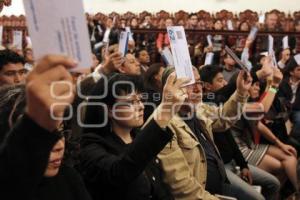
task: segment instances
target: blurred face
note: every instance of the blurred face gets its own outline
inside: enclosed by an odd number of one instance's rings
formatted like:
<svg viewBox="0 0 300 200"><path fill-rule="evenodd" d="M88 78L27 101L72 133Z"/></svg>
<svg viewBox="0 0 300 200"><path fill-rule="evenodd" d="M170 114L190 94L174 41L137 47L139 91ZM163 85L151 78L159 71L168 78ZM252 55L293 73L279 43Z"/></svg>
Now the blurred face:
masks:
<svg viewBox="0 0 300 200"><path fill-rule="evenodd" d="M138 59L140 63L145 64L149 64L150 62L150 57L147 51L145 50L144 50L140 52L139 57Z"/></svg>
<svg viewBox="0 0 300 200"><path fill-rule="evenodd" d="M173 26L173 20L171 19L167 19L165 22L166 27Z"/></svg>
<svg viewBox="0 0 300 200"><path fill-rule="evenodd" d="M224 60L225 65L229 66L233 66L237 63L230 57L232 56L226 55L225 59Z"/></svg>
<svg viewBox="0 0 300 200"><path fill-rule="evenodd" d="M134 128L142 126L144 122L143 115L144 117L144 106L141 99L142 99L141 95L135 92L131 94L121 95L117 98L116 102L113 107L109 110L111 120L112 120L120 126L123 127L130 128Z"/></svg>
<svg viewBox="0 0 300 200"><path fill-rule="evenodd" d="M136 18L133 18L131 21L131 26L134 27L138 26L138 23Z"/></svg>
<svg viewBox="0 0 300 200"><path fill-rule="evenodd" d="M241 24L240 29L242 31L249 31L249 25L245 22Z"/></svg>
<svg viewBox="0 0 300 200"><path fill-rule="evenodd" d="M3 67L1 71L0 69L0 86L7 84L11 85L14 84L24 83L25 81L26 73L26 69L25 69L23 64L21 63L10 63L4 66Z"/></svg>
<svg viewBox="0 0 300 200"><path fill-rule="evenodd" d="M107 28L111 28L113 24L113 20L110 18L108 18L106 22L106 26Z"/></svg>
<svg viewBox="0 0 300 200"><path fill-rule="evenodd" d="M300 32L300 22L298 22L295 27L296 32Z"/></svg>
<svg viewBox="0 0 300 200"><path fill-rule="evenodd" d="M33 53L31 49L27 49L25 52L25 56L24 54L26 62L32 63L33 61L34 63Z"/></svg>
<svg viewBox="0 0 300 200"><path fill-rule="evenodd" d="M190 24L194 26L197 26L198 22L198 17L196 15L192 15L194 16L191 16L190 20Z"/></svg>
<svg viewBox="0 0 300 200"><path fill-rule="evenodd" d="M151 17L150 16L146 16L144 22L148 24L152 23L151 22Z"/></svg>
<svg viewBox="0 0 300 200"><path fill-rule="evenodd" d="M194 72L195 82L194 84L186 86L188 98L187 98L186 102L195 105L201 102L202 98L202 89L203 83L200 79L200 76L197 70L195 69L192 71Z"/></svg>
<svg viewBox="0 0 300 200"><path fill-rule="evenodd" d="M223 28L222 22L219 20L217 20L214 24L214 29L217 30L222 30Z"/></svg>
<svg viewBox="0 0 300 200"><path fill-rule="evenodd" d="M287 61L290 57L291 53L290 49L286 49L282 51L282 59Z"/></svg>
<svg viewBox="0 0 300 200"><path fill-rule="evenodd" d="M260 59L260 63L262 66L264 62L265 64L265 62L267 58L268 57L264 56Z"/></svg>
<svg viewBox="0 0 300 200"><path fill-rule="evenodd" d="M211 84L209 82L210 87L210 91L213 92L214 92L222 88L226 85L227 85L227 82L224 78L224 77L222 73L218 73L214 78Z"/></svg>
<svg viewBox="0 0 300 200"><path fill-rule="evenodd" d="M163 71L164 73L164 69L162 66L159 71L154 77L156 81L156 83L158 87L158 88L162 88L162 82L161 84L162 77Z"/></svg>
<svg viewBox="0 0 300 200"><path fill-rule="evenodd" d="M276 14L272 13L272 14L267 15L266 22L267 27L270 29L275 29L277 24L278 18Z"/></svg>
<svg viewBox="0 0 300 200"><path fill-rule="evenodd" d="M294 70L290 72L291 77L299 81L300 79L300 66L297 66Z"/></svg>
<svg viewBox="0 0 300 200"><path fill-rule="evenodd" d="M260 87L259 82L255 82L254 85L253 83L249 91L250 95L250 97L254 99L259 97L260 89Z"/></svg>
<svg viewBox="0 0 300 200"><path fill-rule="evenodd" d="M126 54L125 59L125 61L123 65L121 66L120 71L123 73L130 75L140 75L141 73L141 69L140 64L134 56L133 54Z"/></svg>
<svg viewBox="0 0 300 200"><path fill-rule="evenodd" d="M55 144L50 153L48 164L48 165L45 171L44 176L47 177L52 177L57 175L59 171L60 166L61 166L64 154L65 146L65 140L66 139L62 138Z"/></svg>

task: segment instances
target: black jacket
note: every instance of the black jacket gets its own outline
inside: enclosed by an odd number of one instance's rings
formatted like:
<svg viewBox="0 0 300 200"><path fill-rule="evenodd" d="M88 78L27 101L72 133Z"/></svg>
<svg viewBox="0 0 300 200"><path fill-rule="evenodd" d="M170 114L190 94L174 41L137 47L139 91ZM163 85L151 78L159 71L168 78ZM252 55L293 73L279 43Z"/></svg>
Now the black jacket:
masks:
<svg viewBox="0 0 300 200"><path fill-rule="evenodd" d="M84 133L82 137L81 146L81 170L88 189L94 200L104 199L107 200L137 200L162 199L164 200L173 199L166 185L162 183L161 172L159 169L159 162L156 156L171 139L173 135L170 131L163 131L153 119L142 131L138 133L132 144L125 144L117 135L110 131L104 132Z"/></svg>
<svg viewBox="0 0 300 200"><path fill-rule="evenodd" d="M214 141L218 148L223 161L226 164L233 160L235 161L238 166L242 169L244 168L248 168L248 164L245 160L234 139L231 133L230 129L220 133L214 133ZM204 95L203 98L203 102L208 103L215 103L215 105L219 106L220 104L224 104L230 97L234 92L236 89L236 81L238 74L237 72L230 80L228 84L211 95L214 98L208 98L208 95Z"/></svg>
<svg viewBox="0 0 300 200"><path fill-rule="evenodd" d="M296 98L294 103L292 104L289 103L291 100L293 96L291 95L293 95L291 87L289 84L289 80L290 79L286 78L284 79L283 79L279 87L278 96L282 98L284 98L286 104L290 106L288 107L293 110L300 110L300 86L298 86L298 88L296 92Z"/></svg>
<svg viewBox="0 0 300 200"><path fill-rule="evenodd" d="M55 177L49 178L44 178L43 176L47 165L50 152L55 144L61 137L59 134L51 133L39 126L26 115L22 119L9 134L7 138L1 147L0 152L0 197L4 200L55 200L91 200L91 199L79 175L71 168L64 166L61 167L59 173Z"/></svg>

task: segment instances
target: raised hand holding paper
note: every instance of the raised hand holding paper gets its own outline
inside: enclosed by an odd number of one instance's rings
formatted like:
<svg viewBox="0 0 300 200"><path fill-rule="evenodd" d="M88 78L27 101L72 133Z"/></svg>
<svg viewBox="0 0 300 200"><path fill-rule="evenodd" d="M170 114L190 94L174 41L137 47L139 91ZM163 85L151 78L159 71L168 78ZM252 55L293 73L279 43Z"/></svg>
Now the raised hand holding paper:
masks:
<svg viewBox="0 0 300 200"><path fill-rule="evenodd" d="M289 47L288 40L288 36L285 36L283 39L283 49L288 49Z"/></svg>
<svg viewBox="0 0 300 200"><path fill-rule="evenodd" d="M168 36L169 36L172 53L177 76L179 78L188 78L192 80L186 85L189 85L195 83L195 80L193 72L193 67L191 61L187 43L185 32L183 27L181 26L169 26L171 27L167 27Z"/></svg>
<svg viewBox="0 0 300 200"><path fill-rule="evenodd" d="M78 67L74 69L75 71L84 68L92 66L92 55L88 32L87 25L84 13L83 4L82 0L27 0L23 0L27 21L27 22L35 56L38 59L48 54L61 54L69 56L77 60L79 63Z"/></svg>
<svg viewBox="0 0 300 200"><path fill-rule="evenodd" d="M123 58L125 56L127 52L128 46L129 32L125 31L123 31L120 33L119 46L119 51L121 54Z"/></svg>
<svg viewBox="0 0 300 200"><path fill-rule="evenodd" d="M234 30L232 21L231 20L227 20L227 26L228 30Z"/></svg>
<svg viewBox="0 0 300 200"><path fill-rule="evenodd" d="M211 65L213 61L214 55L214 53L210 52L209 52L206 54L205 61L204 65Z"/></svg>
<svg viewBox="0 0 300 200"><path fill-rule="evenodd" d="M273 49L274 43L274 39L270 34L268 37L268 42L269 44L268 49L268 53L270 57L271 55L272 63L273 67L277 67L277 63L274 50Z"/></svg>
<svg viewBox="0 0 300 200"><path fill-rule="evenodd" d="M273 52L274 38L270 35L268 35L268 52L270 56Z"/></svg>
<svg viewBox="0 0 300 200"><path fill-rule="evenodd" d="M260 13L259 18L259 22L260 24L264 24L265 20L265 14L264 13Z"/></svg>
<svg viewBox="0 0 300 200"><path fill-rule="evenodd" d="M208 46L213 46L212 40L212 36L211 35L207 35L207 38Z"/></svg>
<svg viewBox="0 0 300 200"><path fill-rule="evenodd" d="M254 25L251 29L250 34L249 32L248 38L250 38L253 42L255 40L258 30L259 29L255 26Z"/></svg>
<svg viewBox="0 0 300 200"><path fill-rule="evenodd" d="M134 41L130 27L125 27L125 32L126 30L129 34L129 41Z"/></svg>
<svg viewBox="0 0 300 200"><path fill-rule="evenodd" d="M13 46L18 49L21 50L22 50L22 38L23 34L22 31L13 31Z"/></svg>

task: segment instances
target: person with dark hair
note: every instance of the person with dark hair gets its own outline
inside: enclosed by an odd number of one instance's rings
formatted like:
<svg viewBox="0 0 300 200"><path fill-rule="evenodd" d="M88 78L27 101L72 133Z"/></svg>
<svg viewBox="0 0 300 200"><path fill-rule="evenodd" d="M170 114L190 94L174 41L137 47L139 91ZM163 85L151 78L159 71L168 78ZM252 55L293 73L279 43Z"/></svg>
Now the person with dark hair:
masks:
<svg viewBox="0 0 300 200"><path fill-rule="evenodd" d="M2 143L7 133L11 130L13 126L17 121L23 114L25 110L25 88L23 84L18 84L16 85L7 85L0 88L0 144Z"/></svg>
<svg viewBox="0 0 300 200"><path fill-rule="evenodd" d="M162 76L164 69L164 64L162 63L153 63L147 71L143 76L144 82L144 86L146 94L145 93L146 98L144 115L144 119L147 120L149 116L150 116L161 101L162 84L161 81Z"/></svg>
<svg viewBox="0 0 300 200"><path fill-rule="evenodd" d="M254 166L247 163L238 147L231 134L231 130L229 129L222 134L218 133L214 133L214 140L220 152L223 161L225 165L226 173L231 184L242 189L247 195L247 199L256 199L254 200L263 199L275 199L279 189L280 185L279 181L272 175ZM215 103L219 105L218 91L225 87L227 84L222 74L222 68L215 66L206 66L201 69L200 74L201 78L204 82L204 96L203 101L207 103ZM256 185L262 185L262 190L263 196L252 188L251 184ZM234 174L236 166L239 166L240 170L240 176Z"/></svg>
<svg viewBox="0 0 300 200"><path fill-rule="evenodd" d="M287 63L291 56L291 52L290 48L285 48L287 49L282 49L280 52L280 59L277 64L280 69L283 70L286 66Z"/></svg>
<svg viewBox="0 0 300 200"><path fill-rule="evenodd" d="M198 27L198 21L199 19L197 14L196 13L193 13L189 14L188 18L188 22L186 27L184 28L189 29L198 29L199 25Z"/></svg>
<svg viewBox="0 0 300 200"><path fill-rule="evenodd" d="M156 158L157 155L172 138L174 136L166 126L177 111L172 109L174 104L178 105L178 110L186 97L186 93L180 88L190 80L180 79L175 80L175 72L168 80L163 90L162 104L154 111L157 115L140 131L137 129L145 123L143 119L144 109L141 97L142 87L142 80L140 76L131 76L123 74L115 74L105 79L100 79L97 83L90 96L87 106L81 142L81 157L80 170L84 178L87 187L94 200L102 199L117 200L149 199L162 200L174 199L170 193L168 188L163 182L161 177L162 173L159 168L160 163ZM95 99L91 97L103 95L99 98Z"/></svg>
<svg viewBox="0 0 300 200"><path fill-rule="evenodd" d="M16 53L10 50L6 49L7 50L1 50L0 53L0 87L7 84L16 84L21 83L25 81L26 71L24 67L25 62L24 58L20 56Z"/></svg>
<svg viewBox="0 0 300 200"><path fill-rule="evenodd" d="M146 72L149 68L150 61L150 57L148 51L144 49L140 49L142 50L138 50L136 53L136 57L138 62L140 63L141 71L142 74Z"/></svg>
<svg viewBox="0 0 300 200"><path fill-rule="evenodd" d="M63 164L62 160L64 156L65 144L65 139L59 129L66 108L72 101L74 96L71 87L66 88L60 85L52 88L50 83L58 81L72 82L71 74L66 70L76 67L76 62L71 59L64 56L52 55L46 57L42 58L27 78L26 87L26 103L25 112L12 130L8 133L6 138L0 147L0 174L1 186L0 195L2 199L16 200L20 199L29 200L35 199L44 200L54 199L59 200L91 200L90 196L85 188L84 184L79 175L75 170ZM65 98L53 97L53 93ZM61 106L52 106L56 104Z"/></svg>
<svg viewBox="0 0 300 200"><path fill-rule="evenodd" d="M224 79L228 82L234 74L236 74L240 69L239 70L236 66L236 63L234 59L228 54L226 53L223 58L223 64L224 62L223 70L224 68L223 73Z"/></svg>
<svg viewBox="0 0 300 200"><path fill-rule="evenodd" d="M152 19L151 20L151 15L146 14L148 15L144 16L143 22L140 24L140 28L149 29L153 28Z"/></svg>
<svg viewBox="0 0 300 200"><path fill-rule="evenodd" d="M285 77L280 86L278 92L278 96L284 99L285 100L285 104L288 105L290 112L290 118L293 124L292 132L291 135L299 141L300 141L300 91L300 54L298 54L292 57L291 57L284 71L285 75Z"/></svg>
<svg viewBox="0 0 300 200"><path fill-rule="evenodd" d="M208 92L205 90L211 91L215 91L220 88L224 87L227 83L227 82L225 79L223 73L222 75L223 70L221 67L212 65L207 65L202 68L201 67L200 73L201 79L204 83L204 93Z"/></svg>

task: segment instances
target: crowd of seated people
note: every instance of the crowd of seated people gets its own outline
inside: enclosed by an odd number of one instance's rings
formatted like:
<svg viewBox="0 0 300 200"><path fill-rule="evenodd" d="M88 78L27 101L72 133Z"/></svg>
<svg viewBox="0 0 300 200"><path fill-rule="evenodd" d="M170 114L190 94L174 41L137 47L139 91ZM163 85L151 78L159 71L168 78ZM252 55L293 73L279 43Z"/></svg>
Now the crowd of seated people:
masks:
<svg viewBox="0 0 300 200"><path fill-rule="evenodd" d="M131 13L116 18L99 14L93 16L87 15L92 51L93 64L85 72L77 73L71 70L77 66L77 61L61 55L48 55L38 60L34 60L34 50L28 46L21 51L11 48L0 49L0 180L1 184L0 195L4 199L109 200L119 199L138 200L169 200L173 199L188 200L222 200L221 195L242 200L300 199L299 191L298 158L300 147L300 55L297 36L285 32L275 38L274 47L276 62L268 52L265 35L255 39L249 38L246 34L228 35L221 33L229 28L223 12L217 12L214 19L208 12L191 13L179 12L172 16L164 11L155 17L147 13L137 16ZM165 30L165 26L186 25L187 30L213 30L211 46L206 40L207 34L187 34L195 81L191 85L189 79L177 78L174 66L164 63L160 53L171 45ZM249 32L252 26L258 26L261 31L286 31L280 26L282 14L275 11L267 14L264 25L242 21L237 25L235 15L226 15L239 30ZM133 29L128 45L128 52L122 57L118 49L119 32L128 25ZM224 50L225 44L229 46L248 68L247 72ZM151 29L161 28L157 34L135 34L134 29ZM213 53L213 58L209 63L205 62L207 53ZM158 53L152 56L150 42ZM294 19L296 29L300 30L300 22ZM283 44L284 35L288 36L288 45ZM64 80L70 83L73 87L63 84ZM241 20L246 12L239 15ZM200 13L207 18L199 18Z"/></svg>

